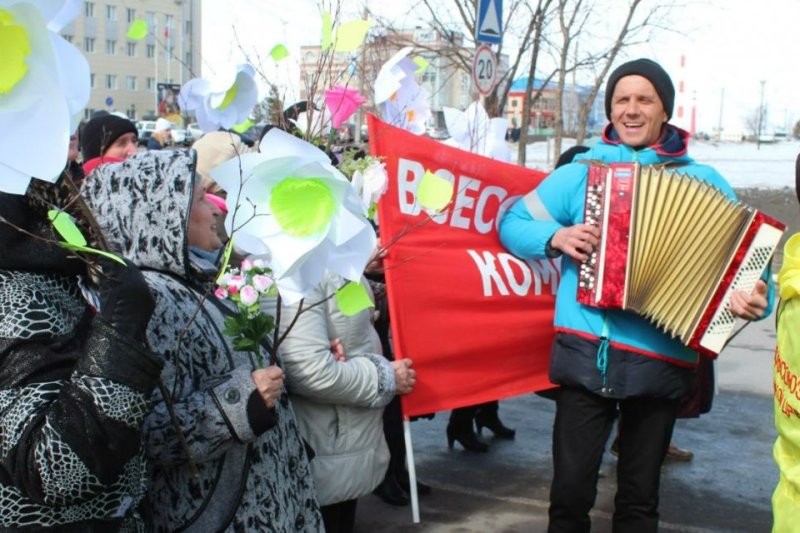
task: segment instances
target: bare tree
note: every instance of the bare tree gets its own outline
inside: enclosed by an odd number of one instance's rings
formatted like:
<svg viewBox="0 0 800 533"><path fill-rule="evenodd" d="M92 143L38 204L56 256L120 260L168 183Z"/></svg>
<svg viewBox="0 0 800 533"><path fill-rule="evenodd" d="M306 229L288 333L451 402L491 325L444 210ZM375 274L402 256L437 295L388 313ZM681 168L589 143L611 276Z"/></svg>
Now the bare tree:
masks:
<svg viewBox="0 0 800 533"><path fill-rule="evenodd" d="M516 75L526 51L531 45L535 22L532 9L527 0L512 0L505 5L503 27L508 31L520 31L518 44L509 56L514 58L508 69L499 73L499 78L491 94L485 98L484 106L488 114L493 117L500 116L507 103L509 88ZM460 27L468 42L473 42L477 23L476 18L477 0L454 0L444 3L433 0L422 0L430 14L430 24L439 34L453 41L455 40L455 28ZM462 46L452 46L450 52L452 60L467 72L471 72L474 49ZM499 58L505 53L505 43L496 46L495 52ZM454 8L458 17L454 20L446 14Z"/></svg>
<svg viewBox="0 0 800 533"><path fill-rule="evenodd" d="M531 47L530 64L523 101L522 117L520 127L520 138L518 146L518 150L517 163L523 167L526 163L526 152L531 110L541 94L542 90L549 82L549 77L540 87L535 96L533 94L535 75L545 22L550 4L552 0L538 0L537 6L533 13L531 20L533 27L533 46Z"/></svg>

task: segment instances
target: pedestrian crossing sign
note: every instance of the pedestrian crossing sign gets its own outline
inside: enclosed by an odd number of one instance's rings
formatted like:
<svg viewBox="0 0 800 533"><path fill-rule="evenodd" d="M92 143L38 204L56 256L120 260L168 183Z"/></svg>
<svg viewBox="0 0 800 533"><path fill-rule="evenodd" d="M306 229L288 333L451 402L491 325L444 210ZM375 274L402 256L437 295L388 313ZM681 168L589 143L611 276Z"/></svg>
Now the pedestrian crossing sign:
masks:
<svg viewBox="0 0 800 533"><path fill-rule="evenodd" d="M497 44L501 44L502 40L502 0L480 0L478 4L478 11L476 21L476 41Z"/></svg>

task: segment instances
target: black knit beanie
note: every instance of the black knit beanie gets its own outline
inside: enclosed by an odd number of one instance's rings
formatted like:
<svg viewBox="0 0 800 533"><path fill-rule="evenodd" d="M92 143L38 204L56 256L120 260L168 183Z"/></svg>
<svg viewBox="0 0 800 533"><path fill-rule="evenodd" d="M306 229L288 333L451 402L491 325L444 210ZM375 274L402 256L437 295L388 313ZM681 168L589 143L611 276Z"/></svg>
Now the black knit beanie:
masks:
<svg viewBox="0 0 800 533"><path fill-rule="evenodd" d="M137 127L129 120L112 114L96 116L89 120L83 128L80 137L80 141L81 149L84 161L88 161L104 154L107 149L121 136L127 133L133 133L138 135Z"/></svg>
<svg viewBox="0 0 800 533"><path fill-rule="evenodd" d="M649 59L641 58L623 64L614 70L610 76L606 87L605 98L605 107L607 119L611 120L611 102L615 86L621 78L630 75L639 75L649 80L654 87L662 103L669 120L672 116L674 104L675 90L670 77L664 69L657 63Z"/></svg>

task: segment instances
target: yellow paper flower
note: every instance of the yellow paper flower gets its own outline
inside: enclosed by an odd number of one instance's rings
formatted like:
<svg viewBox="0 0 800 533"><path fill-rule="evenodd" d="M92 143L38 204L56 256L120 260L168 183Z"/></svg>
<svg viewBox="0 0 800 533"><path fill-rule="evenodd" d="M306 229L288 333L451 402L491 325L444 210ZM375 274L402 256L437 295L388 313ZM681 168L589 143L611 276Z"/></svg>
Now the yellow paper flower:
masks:
<svg viewBox="0 0 800 533"><path fill-rule="evenodd" d="M226 228L237 248L256 256L269 256L279 292L288 303L296 302L321 282L327 269L349 280L359 280L376 243L375 233L365 216L365 207L345 176L331 165L327 155L314 146L275 127L262 140L259 153L246 153L211 170L211 176L227 193L227 207Z"/></svg>
<svg viewBox="0 0 800 533"><path fill-rule="evenodd" d="M255 74L254 68L248 64L240 64L215 79L209 80L201 78L195 78L184 84L180 93L180 102L183 109L195 112L198 125L206 133L222 129L229 129L245 121L249 116L258 99L258 89L254 78Z"/></svg>
<svg viewBox="0 0 800 533"><path fill-rule="evenodd" d="M90 85L89 64L81 53L56 33L76 15L80 2L51 0L27 1L0 0L0 192L24 194L32 177L54 182L59 176L66 163L70 134L75 131L89 97Z"/></svg>

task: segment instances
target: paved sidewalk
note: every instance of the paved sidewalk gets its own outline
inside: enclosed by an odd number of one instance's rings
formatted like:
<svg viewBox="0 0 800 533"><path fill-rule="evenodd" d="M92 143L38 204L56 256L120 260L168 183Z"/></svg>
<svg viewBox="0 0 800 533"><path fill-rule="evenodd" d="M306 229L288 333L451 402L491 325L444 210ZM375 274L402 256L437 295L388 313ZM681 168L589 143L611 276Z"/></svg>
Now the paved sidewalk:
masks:
<svg viewBox="0 0 800 533"><path fill-rule="evenodd" d="M770 454L774 438L771 367L774 342L774 318L769 318L746 328L721 355L717 365L719 390L712 411L699 419L678 420L673 442L693 451L696 457L689 463L667 463L663 470L661 497L661 532L721 532L742 533L769 532L771 528L770 496L779 476ZM440 413L432 420L420 420L411 424L418 476L433 487L433 494L421 499L421 524L412 524L410 507L395 508L370 495L359 500L356 531L360 533L422 531L436 533L535 532L546 531L551 461L550 443L554 403L533 394L501 401L501 417L506 424L518 429L515 441L489 440L491 447L487 454L466 453L457 443L454 450L447 449L445 429L449 413ZM615 487L615 458L608 453L602 465L598 497L592 516L594 533L609 533Z"/></svg>

